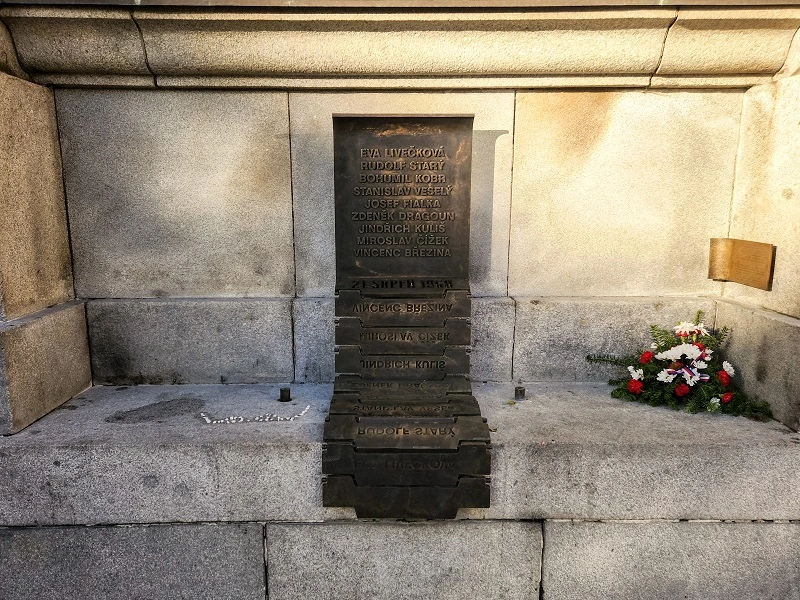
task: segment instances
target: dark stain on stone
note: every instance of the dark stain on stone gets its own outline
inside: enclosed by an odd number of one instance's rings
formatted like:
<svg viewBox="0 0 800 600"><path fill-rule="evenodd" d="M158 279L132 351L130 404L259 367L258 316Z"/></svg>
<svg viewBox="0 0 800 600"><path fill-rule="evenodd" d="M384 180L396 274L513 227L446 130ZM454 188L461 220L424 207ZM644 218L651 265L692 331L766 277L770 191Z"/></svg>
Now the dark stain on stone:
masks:
<svg viewBox="0 0 800 600"><path fill-rule="evenodd" d="M117 391L121 391L129 389L129 387L127 386L121 386L114 389Z"/></svg>
<svg viewBox="0 0 800 600"><path fill-rule="evenodd" d="M144 486L151 489L157 487L159 480L156 475L148 475L143 478L143 482Z"/></svg>
<svg viewBox="0 0 800 600"><path fill-rule="evenodd" d="M197 413L204 408L205 403L203 399L192 396L181 396L176 398L165 400L133 409L115 412L104 420L109 423L132 424L151 422L161 423L170 418Z"/></svg>
<svg viewBox="0 0 800 600"><path fill-rule="evenodd" d="M58 410L75 410L79 407L73 404L65 404L58 407Z"/></svg>
<svg viewBox="0 0 800 600"><path fill-rule="evenodd" d="M61 465L61 462L57 460L55 460L54 462L53 460L53 465L57 467Z"/></svg>
<svg viewBox="0 0 800 600"><path fill-rule="evenodd" d="M768 365L767 354L769 347L769 341L764 337L759 344L756 354L755 375L756 381L760 383L765 381L768 376Z"/></svg>

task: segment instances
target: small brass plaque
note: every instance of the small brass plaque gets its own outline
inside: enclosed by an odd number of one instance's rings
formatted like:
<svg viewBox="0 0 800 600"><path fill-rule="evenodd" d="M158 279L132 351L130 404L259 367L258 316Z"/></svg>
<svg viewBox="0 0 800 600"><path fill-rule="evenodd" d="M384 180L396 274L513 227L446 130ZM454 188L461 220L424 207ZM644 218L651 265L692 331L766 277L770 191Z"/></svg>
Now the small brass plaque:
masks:
<svg viewBox="0 0 800 600"><path fill-rule="evenodd" d="M710 243L709 265L708 278L720 281L729 281L768 291L771 289L775 247L771 244L730 238L711 238Z"/></svg>

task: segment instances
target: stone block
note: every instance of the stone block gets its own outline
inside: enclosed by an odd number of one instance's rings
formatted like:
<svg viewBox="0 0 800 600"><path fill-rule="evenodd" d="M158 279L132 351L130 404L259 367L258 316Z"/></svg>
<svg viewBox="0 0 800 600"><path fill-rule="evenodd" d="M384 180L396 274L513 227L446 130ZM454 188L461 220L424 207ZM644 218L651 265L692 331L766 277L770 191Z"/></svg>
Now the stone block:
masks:
<svg viewBox="0 0 800 600"><path fill-rule="evenodd" d="M96 384L218 383L249 383L292 380L293 375L291 309L289 300L223 299L205 300L100 300L87 304L87 315L92 355L92 367Z"/></svg>
<svg viewBox="0 0 800 600"><path fill-rule="evenodd" d="M174 10L167 12L138 7L133 14L141 27L150 67L157 76L187 75L309 77L331 76L359 78L394 76L436 77L441 76L518 76L610 73L619 74L652 73L657 67L666 30L675 17L675 8L572 12L568 11L444 12L407 12L379 13L364 11L344 12L318 11L312 16L297 12L249 14L246 19L234 12L200 13Z"/></svg>
<svg viewBox="0 0 800 600"><path fill-rule="evenodd" d="M691 320L698 310L703 310L705 324L714 324L715 302L706 298L657 297L605 298L528 298L517 298L513 379L524 381L603 381L619 373L615 367L590 363L584 359L589 354L627 355L650 346L649 328L652 323L668 329L681 321Z"/></svg>
<svg viewBox="0 0 800 600"><path fill-rule="evenodd" d="M514 343L515 303L512 298L474 298L472 304L472 350L470 358L471 366L470 374L473 381L510 381L512 377L512 356Z"/></svg>
<svg viewBox="0 0 800 600"><path fill-rule="evenodd" d="M800 318L800 197L800 180L797 175L797 166L800 160L800 77L790 77L773 84L752 88L745 95L741 140L736 173L730 237L769 243L776 246L772 291L764 291L734 283L726 283L723 295L762 306L770 310Z"/></svg>
<svg viewBox="0 0 800 600"><path fill-rule="evenodd" d="M40 83L50 83L48 75L66 75L79 76L83 74L101 73L108 75L130 75L147 76L152 81L141 36L128 8L104 8L27 6L23 7L5 7L1 16L13 35L20 63Z"/></svg>
<svg viewBox="0 0 800 600"><path fill-rule="evenodd" d="M800 524L746 523L626 523L548 522L544 524L545 541L542 578L545 599L574 600L641 598L656 600L673 600L677 598L702 598L706 600L800 599Z"/></svg>
<svg viewBox="0 0 800 600"><path fill-rule="evenodd" d="M173 524L169 525L75 528L0 529L0 569L5 573L0 583L0 595L6 600L43 600L71 598L123 599L144 598L155 600L180 598L207 599L234 598L244 600L263 600L266 596L262 524Z"/></svg>
<svg viewBox="0 0 800 600"><path fill-rule="evenodd" d="M295 356L295 381L311 383L332 382L335 374L334 361L335 336L334 321L334 300L330 298L298 298L293 303L294 340Z"/></svg>
<svg viewBox="0 0 800 600"><path fill-rule="evenodd" d="M335 283L334 205L333 186L333 147L332 114L474 114L471 205L471 232L470 269L473 296L501 296L506 294L507 282L508 230L510 207L512 140L514 125L514 94L508 92L451 94L401 93L372 94L368 93L295 93L290 96L291 111L293 188L296 231L295 247L298 296L332 296Z"/></svg>
<svg viewBox="0 0 800 600"><path fill-rule="evenodd" d="M291 385L292 403L278 403L279 385L96 386L15 436L0 438L0 471L5 491L0 497L0 525L28 525L232 521L318 521L340 511L322 508L321 475L321 450L322 428L333 386Z"/></svg>
<svg viewBox="0 0 800 600"><path fill-rule="evenodd" d="M271 595L286 600L315 598L338 599L367 598L418 599L501 598L508 600L537 597L538 591L542 540L540 524L493 521L476 522L451 521L411 523L375 522L307 524L267 524L268 587Z"/></svg>
<svg viewBox="0 0 800 600"><path fill-rule="evenodd" d="M5 24L0 21L0 71L21 78L26 79L29 78L19 65L13 40Z"/></svg>
<svg viewBox="0 0 800 600"><path fill-rule="evenodd" d="M62 302L72 297L73 289L59 146L52 91L0 72L0 122L4 123L0 142L0 224L0 318L16 318Z"/></svg>
<svg viewBox="0 0 800 600"><path fill-rule="evenodd" d="M777 419L795 430L800 429L800 379L797 372L798 357L800 353L800 320L734 302L720 301L718 305L717 322L721 325L727 325L732 331L728 342L727 353L731 361L738 370L734 377L744 391L769 402Z"/></svg>
<svg viewBox="0 0 800 600"><path fill-rule="evenodd" d="M322 430L332 392L332 385L291 385L292 402L278 403L279 385L256 385L100 386L90 389L15 436L0 437L0 480L5 484L0 499L0 526L217 521L314 522L355 518L352 509L322 508L321 476ZM462 511L465 518L535 520L561 518L604 519L795 519L800 512L800 471L800 436L777 422L761 423L717 414L691 415L611 399L606 384L525 384L528 399L511 405L515 384L473 384L474 393L493 430L491 509ZM315 562L303 568L320 568Z"/></svg>
<svg viewBox="0 0 800 600"><path fill-rule="evenodd" d="M68 400L91 385L91 379L84 307L81 302L61 305L21 319L0 324L0 435L17 432Z"/></svg>
<svg viewBox="0 0 800 600"><path fill-rule="evenodd" d="M292 296L294 292L292 221L287 94L264 92L192 92L125 90L57 90L56 97L64 160L77 293L82 298L171 297Z"/></svg>
<svg viewBox="0 0 800 600"><path fill-rule="evenodd" d="M800 25L800 9L793 7L748 8L734 7L681 7L675 22L670 28L664 44L663 56L656 75L695 74L725 74L760 73L773 75L783 66L792 38Z"/></svg>
<svg viewBox="0 0 800 600"><path fill-rule="evenodd" d="M800 74L800 27L794 36L787 55L786 60L781 70L776 75L776 79L794 76Z"/></svg>
<svg viewBox="0 0 800 600"><path fill-rule="evenodd" d="M517 94L509 283L509 295L580 296L592 295L619 296L719 294L721 285L707 279L709 237L727 236L730 193L733 181L742 93L617 91L613 92L538 92Z"/></svg>
<svg viewBox="0 0 800 600"><path fill-rule="evenodd" d="M672 519L789 520L800 514L800 496L795 492L800 484L800 436L776 421L761 423L738 417L709 413L695 415L610 398L610 387L604 384L525 383L527 400L512 404L514 384L474 384L473 391L492 430L493 451L491 504L484 517L492 519Z"/></svg>

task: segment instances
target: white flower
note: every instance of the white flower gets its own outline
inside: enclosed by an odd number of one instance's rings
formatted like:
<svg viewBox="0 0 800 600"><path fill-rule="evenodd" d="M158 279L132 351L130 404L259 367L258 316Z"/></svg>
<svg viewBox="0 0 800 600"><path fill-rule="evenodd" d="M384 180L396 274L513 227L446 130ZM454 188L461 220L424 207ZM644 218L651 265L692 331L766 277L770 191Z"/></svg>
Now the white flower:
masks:
<svg viewBox="0 0 800 600"><path fill-rule="evenodd" d="M674 328L675 333L680 337L687 337L694 334L708 335L708 332L702 323L698 324L687 322L682 322Z"/></svg>
<svg viewBox="0 0 800 600"><path fill-rule="evenodd" d="M660 381L670 383L675 379L675 375L668 373L667 369L663 369L657 376L657 380Z"/></svg>
<svg viewBox="0 0 800 600"><path fill-rule="evenodd" d="M700 379L698 374L691 374L688 370L684 370L681 374L682 374L686 382L689 386L693 386Z"/></svg>
<svg viewBox="0 0 800 600"><path fill-rule="evenodd" d="M722 365L724 370L729 376L733 377L735 373L735 370L733 366L727 361L723 361L723 365Z"/></svg>
<svg viewBox="0 0 800 600"><path fill-rule="evenodd" d="M693 364L694 367L698 369L704 369L708 366L706 362L702 361L695 361Z"/></svg>
<svg viewBox="0 0 800 600"><path fill-rule="evenodd" d="M687 343L683 344L677 345L666 351L657 354L656 358L660 360L673 360L671 361L679 360L683 356L693 360L698 358L701 353L700 349L693 345Z"/></svg>
<svg viewBox="0 0 800 600"><path fill-rule="evenodd" d="M643 378L644 372L643 374L643 369L636 369L632 366L628 366L628 369L630 373L632 379L636 380L640 380Z"/></svg>
<svg viewBox="0 0 800 600"><path fill-rule="evenodd" d="M711 412L718 411L720 408L720 399L716 397L714 397L710 399L709 404L707 408L707 411Z"/></svg>
<svg viewBox="0 0 800 600"><path fill-rule="evenodd" d="M713 353L713 350L707 349L706 350L705 348L704 353L706 357L710 357Z"/></svg>
<svg viewBox="0 0 800 600"><path fill-rule="evenodd" d="M718 397L712 397L709 402L713 405L719 406L721 401L720 400Z"/></svg>

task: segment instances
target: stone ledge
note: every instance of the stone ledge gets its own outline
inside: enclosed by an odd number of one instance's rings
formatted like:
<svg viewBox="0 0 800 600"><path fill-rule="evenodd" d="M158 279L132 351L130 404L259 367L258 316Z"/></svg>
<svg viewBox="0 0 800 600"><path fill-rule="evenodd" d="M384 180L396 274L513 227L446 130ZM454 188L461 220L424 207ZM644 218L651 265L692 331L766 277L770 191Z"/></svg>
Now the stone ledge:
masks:
<svg viewBox="0 0 800 600"><path fill-rule="evenodd" d="M292 385L293 403L277 403L278 385L95 387L15 436L0 438L0 476L6 491L0 498L0 525L36 525L215 521L283 521L306 522L354 518L349 509L324 509L321 505L320 469L322 425L331 392L331 385ZM475 384L475 394L493 429L492 509L462 511L462 519L670 519L787 520L800 518L799 476L800 436L776 422L760 423L718 415L689 415L609 399L607 386L599 384L528 384L528 400L510 406L514 384ZM269 421L273 413L291 421Z"/></svg>
<svg viewBox="0 0 800 600"><path fill-rule="evenodd" d="M153 86L150 74L167 86L306 87L328 86L333 78L339 88L390 87L396 78L402 87L437 88L444 78L448 87L493 87L491 78L503 78L503 87L563 87L609 85L646 86L653 75L671 75L659 83L678 87L752 85L780 71L800 21L800 10L786 7L690 9L673 7L525 10L469 12L338 12L324 9L313 12L271 12L253 7L246 12L225 9L200 12L190 9L38 7L5 7L0 12L15 41L21 63L37 82L88 86L102 84L97 75L129 76L129 84L116 77L114 85ZM475 50L465 56L464 47Z"/></svg>

